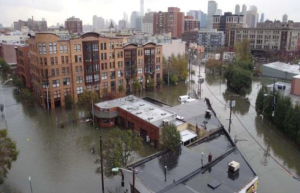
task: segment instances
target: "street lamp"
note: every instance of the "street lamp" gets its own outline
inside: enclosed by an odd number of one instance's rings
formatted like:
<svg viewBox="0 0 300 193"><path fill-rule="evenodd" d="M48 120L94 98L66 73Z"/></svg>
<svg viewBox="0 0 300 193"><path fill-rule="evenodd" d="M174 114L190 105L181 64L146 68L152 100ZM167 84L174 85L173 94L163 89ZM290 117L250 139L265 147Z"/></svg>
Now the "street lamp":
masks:
<svg viewBox="0 0 300 193"><path fill-rule="evenodd" d="M33 193L31 181L31 177L29 176L28 180L29 180L31 191L31 193Z"/></svg>
<svg viewBox="0 0 300 193"><path fill-rule="evenodd" d="M123 169L125 168L121 168L115 167L117 168L112 168L112 172L119 172L117 171L121 170L122 176L122 186L124 186L124 176L123 171L125 171L133 174L133 188L132 193L136 192L135 191L135 172L138 171L133 168L131 169L133 170Z"/></svg>

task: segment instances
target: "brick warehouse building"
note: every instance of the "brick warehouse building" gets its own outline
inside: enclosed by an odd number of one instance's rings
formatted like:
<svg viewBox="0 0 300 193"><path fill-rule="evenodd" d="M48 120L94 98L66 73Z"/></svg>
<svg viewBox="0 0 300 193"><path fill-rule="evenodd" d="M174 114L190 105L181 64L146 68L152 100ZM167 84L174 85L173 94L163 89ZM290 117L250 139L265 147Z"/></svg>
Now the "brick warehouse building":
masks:
<svg viewBox="0 0 300 193"><path fill-rule="evenodd" d="M132 83L135 77L146 89L146 83L151 78L156 85L157 80L162 79L162 47L153 43L149 43L142 45L131 44L123 45L123 38L114 38L102 37L97 33L91 32L82 35L78 38L66 40L61 40L59 36L51 33L37 33L29 38L29 44L30 50L33 92L40 98L40 102L44 108L47 107L47 84L49 87L49 105L52 110L56 106L65 106L65 96L71 95L76 103L80 94L85 90L95 91L102 98L104 91L117 93L120 85L124 87L127 93L132 91Z"/></svg>
<svg viewBox="0 0 300 193"><path fill-rule="evenodd" d="M17 67L17 73L19 77L22 81L26 88L31 88L32 84L31 85L30 63L29 50L29 46L27 45L20 45L15 47L16 51Z"/></svg>

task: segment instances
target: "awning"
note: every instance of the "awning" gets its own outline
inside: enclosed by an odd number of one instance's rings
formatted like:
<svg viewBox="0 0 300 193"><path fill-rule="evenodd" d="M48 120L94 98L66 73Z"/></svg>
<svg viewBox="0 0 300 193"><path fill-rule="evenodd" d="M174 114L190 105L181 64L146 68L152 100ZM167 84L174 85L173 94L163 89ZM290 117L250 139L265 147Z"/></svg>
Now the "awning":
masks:
<svg viewBox="0 0 300 193"><path fill-rule="evenodd" d="M181 140L184 144L185 142L197 137L197 136L194 132L187 130L182 131L180 132L181 138Z"/></svg>

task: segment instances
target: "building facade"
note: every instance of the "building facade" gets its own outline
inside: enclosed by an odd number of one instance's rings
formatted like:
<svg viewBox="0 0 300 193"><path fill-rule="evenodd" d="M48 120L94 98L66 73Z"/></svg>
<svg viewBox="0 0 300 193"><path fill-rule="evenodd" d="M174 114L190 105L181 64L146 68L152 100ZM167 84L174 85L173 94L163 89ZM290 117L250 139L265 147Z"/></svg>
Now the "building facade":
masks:
<svg viewBox="0 0 300 193"><path fill-rule="evenodd" d="M168 10L168 12L160 12L154 13L153 29L153 33L156 34L171 33L172 35L172 37L175 37L180 38L181 37L183 32L184 32L184 13L179 11L181 10L180 9L175 7L169 7Z"/></svg>
<svg viewBox="0 0 300 193"><path fill-rule="evenodd" d="M105 22L104 18L100 17L99 17L96 15L94 15L93 18L93 29L96 30L105 28Z"/></svg>
<svg viewBox="0 0 300 193"><path fill-rule="evenodd" d="M297 51L298 48L297 45L299 39L300 29L295 29L288 27L283 27L281 28L234 28L227 30L226 37L226 41L225 45L228 47L234 47L236 43L240 42L245 39L250 41L251 49L255 50L268 50L279 51L277 50L284 51Z"/></svg>
<svg viewBox="0 0 300 193"><path fill-rule="evenodd" d="M193 18L199 21L200 21L200 28L202 28L206 26L207 14L206 14L203 12L199 10L200 11L194 10L189 10L191 11L187 12L187 16L193 16Z"/></svg>
<svg viewBox="0 0 300 193"><path fill-rule="evenodd" d="M205 49L210 50L215 50L219 47L223 47L225 44L225 36L224 32L220 31L212 30L208 30L206 31L199 31L198 45L201 45L205 47Z"/></svg>
<svg viewBox="0 0 300 193"><path fill-rule="evenodd" d="M199 32L198 30L195 30L191 31L187 31L183 33L182 38L183 41L187 42L187 44L196 43L198 43L199 36Z"/></svg>
<svg viewBox="0 0 300 193"><path fill-rule="evenodd" d="M44 107L55 108L55 106L65 106L65 97L70 94L76 104L79 96L86 90L96 92L101 98L106 93L118 93L121 86L127 92L132 91L132 86L133 80L137 80L142 83L143 87L147 89L146 83L153 79L155 85L158 80L162 78L162 47L153 43L150 43L142 45L130 44L123 46L123 38L114 38L102 37L97 33L91 32L82 35L78 38L67 40L62 40L54 34L50 33L37 33L29 39L33 91L40 100L41 105Z"/></svg>
<svg viewBox="0 0 300 193"><path fill-rule="evenodd" d="M72 17L67 19L65 22L65 29L69 31L69 33L74 34L82 34L83 32L83 27L82 22L79 18L75 18L73 15Z"/></svg>
<svg viewBox="0 0 300 193"><path fill-rule="evenodd" d="M215 1L208 1L208 5L207 18L206 28L209 29L213 29L213 15L215 15L217 11L218 5Z"/></svg>
<svg viewBox="0 0 300 193"><path fill-rule="evenodd" d="M193 16L185 16L184 25L184 30L185 32L195 30L200 30L200 21L196 19L193 18Z"/></svg>
<svg viewBox="0 0 300 193"><path fill-rule="evenodd" d="M224 31L222 32L226 33L226 30L230 28L234 28L238 27L239 28L243 27L243 20L244 16L242 15L234 15L230 12L225 12L224 15L214 15L213 18L213 29L215 29L218 31Z"/></svg>
<svg viewBox="0 0 300 193"><path fill-rule="evenodd" d="M30 61L29 46L27 45L20 45L15 47L16 52L17 66L17 73L19 77L27 89L32 87L31 80L31 72Z"/></svg>
<svg viewBox="0 0 300 193"><path fill-rule="evenodd" d="M26 20L28 21L24 21L20 20L16 22L14 22L14 29L18 31L21 31L22 27L27 26L30 30L35 31L47 31L47 21L43 19L42 21L37 21L33 20L33 18L31 19Z"/></svg>
<svg viewBox="0 0 300 193"><path fill-rule="evenodd" d="M146 13L143 19L142 30L142 32L146 33L150 35L153 35L153 21L154 13L152 12L148 12L150 13Z"/></svg>

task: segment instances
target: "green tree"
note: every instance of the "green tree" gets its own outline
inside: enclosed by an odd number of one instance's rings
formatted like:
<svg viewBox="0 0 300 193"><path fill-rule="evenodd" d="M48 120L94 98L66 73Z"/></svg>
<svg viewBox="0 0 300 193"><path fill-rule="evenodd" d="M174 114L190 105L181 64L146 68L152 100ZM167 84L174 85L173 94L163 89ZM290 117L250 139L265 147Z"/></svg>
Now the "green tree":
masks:
<svg viewBox="0 0 300 193"><path fill-rule="evenodd" d="M263 111L264 105L264 101L265 99L264 94L267 93L267 89L266 86L263 86L259 91L256 99L255 108L257 112L261 113Z"/></svg>
<svg viewBox="0 0 300 193"><path fill-rule="evenodd" d="M99 102L98 94L92 91L83 91L85 92L81 94L78 99L78 104L86 109L90 114L91 116L92 114L92 103L94 103L94 104L98 102Z"/></svg>
<svg viewBox="0 0 300 193"><path fill-rule="evenodd" d="M122 130L117 128L113 128L105 138L103 142L103 154L104 172L107 177L112 178L117 173L113 173L111 170L116 167L125 167L129 164L133 162L135 159L136 152L142 149L142 140L140 136L139 136L137 132L130 130ZM101 171L101 167L97 168L96 173L100 173ZM97 163L101 163L99 159L95 162Z"/></svg>
<svg viewBox="0 0 300 193"><path fill-rule="evenodd" d="M26 101L26 103L30 105L34 105L36 101L36 97L35 96L30 90L31 89L24 88L26 89L22 89L20 95L21 99L25 101Z"/></svg>
<svg viewBox="0 0 300 193"><path fill-rule="evenodd" d="M135 91L140 91L141 89L141 85L139 81L135 78L134 77L132 86L134 91L137 92Z"/></svg>
<svg viewBox="0 0 300 193"><path fill-rule="evenodd" d="M118 86L118 92L120 93L124 93L125 89L123 85L124 84L122 84Z"/></svg>
<svg viewBox="0 0 300 193"><path fill-rule="evenodd" d="M177 75L173 74L170 78L170 83L173 84L177 84L178 83L178 79Z"/></svg>
<svg viewBox="0 0 300 193"><path fill-rule="evenodd" d="M17 150L16 144L7 134L7 130L0 130L0 185L3 184L5 179L6 179L10 169L11 169L12 163L12 162L16 161L19 153Z"/></svg>
<svg viewBox="0 0 300 193"><path fill-rule="evenodd" d="M10 70L10 68L7 62L2 58L0 58L0 68L2 69L0 69L3 74L7 74Z"/></svg>
<svg viewBox="0 0 300 193"><path fill-rule="evenodd" d="M300 107L298 106L297 106L294 108L290 107L287 114L285 119L284 122L284 128L286 132L287 132L289 136L296 140L298 140L300 135L300 116Z"/></svg>
<svg viewBox="0 0 300 193"><path fill-rule="evenodd" d="M13 74L12 77L12 84L16 87L20 89L24 88L24 84L23 83L20 79L17 74Z"/></svg>
<svg viewBox="0 0 300 193"><path fill-rule="evenodd" d="M234 65L229 65L229 66L225 74L225 78L227 79L227 84L231 87L238 92L240 92L242 88L247 89L251 87L252 83L252 75L250 71L245 70L238 66Z"/></svg>
<svg viewBox="0 0 300 193"><path fill-rule="evenodd" d="M65 98L65 107L68 109L72 108L72 107L74 103L74 101L71 95L68 94Z"/></svg>
<svg viewBox="0 0 300 193"><path fill-rule="evenodd" d="M235 48L236 56L237 61L245 61L252 62L253 60L253 58L251 52L250 45L250 41L246 39L243 39L240 43L236 44Z"/></svg>
<svg viewBox="0 0 300 193"><path fill-rule="evenodd" d="M174 151L178 146L181 142L181 137L179 132L174 124L170 124L172 125L165 125L162 130L161 140L164 149L171 149L169 150Z"/></svg>
<svg viewBox="0 0 300 193"><path fill-rule="evenodd" d="M150 77L149 76L148 81L146 85L147 91L153 91L155 86L155 84L154 80Z"/></svg>
<svg viewBox="0 0 300 193"><path fill-rule="evenodd" d="M274 122L280 129L284 130L284 121L287 115L289 110L292 106L292 102L290 97L283 97L279 95L279 92L276 96L276 103L274 117Z"/></svg>
<svg viewBox="0 0 300 193"><path fill-rule="evenodd" d="M210 59L206 62L205 67L211 71L213 71L214 74L216 70L221 71L222 67L223 67L223 63L221 61L214 59Z"/></svg>

